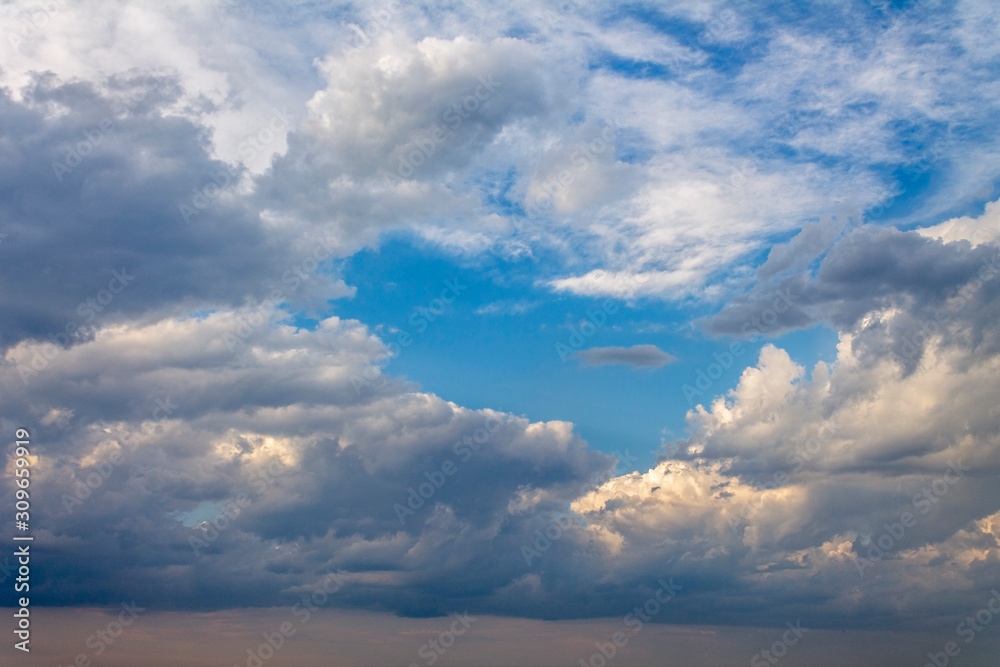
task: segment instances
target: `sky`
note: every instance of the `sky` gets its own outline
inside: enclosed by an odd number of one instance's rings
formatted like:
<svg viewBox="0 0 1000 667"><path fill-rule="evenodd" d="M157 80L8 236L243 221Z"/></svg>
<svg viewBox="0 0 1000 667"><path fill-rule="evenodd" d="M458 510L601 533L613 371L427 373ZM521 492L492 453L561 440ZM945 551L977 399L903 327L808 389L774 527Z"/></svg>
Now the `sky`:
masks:
<svg viewBox="0 0 1000 667"><path fill-rule="evenodd" d="M989 665L1000 647L1000 379L1000 17L989 0L884 0L466 3L26 0L0 3L0 422L3 439L3 535L31 534L30 589L16 590L18 542L5 537L0 569L4 664L209 665ZM30 529L17 525L18 473L30 468ZM17 649L11 629L30 595L30 652Z"/></svg>

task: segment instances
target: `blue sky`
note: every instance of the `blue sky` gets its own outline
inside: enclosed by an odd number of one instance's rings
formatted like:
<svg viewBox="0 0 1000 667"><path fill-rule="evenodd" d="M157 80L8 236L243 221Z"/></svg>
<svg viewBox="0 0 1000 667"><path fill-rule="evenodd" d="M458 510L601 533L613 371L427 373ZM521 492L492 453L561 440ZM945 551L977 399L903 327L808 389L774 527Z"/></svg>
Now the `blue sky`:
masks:
<svg viewBox="0 0 1000 667"><path fill-rule="evenodd" d="M622 471L645 470L653 465L662 440L683 437L687 411L737 381L748 360L756 359L764 340L748 340L714 383L715 392L698 390L698 373L725 356L738 338L713 339L691 325L692 320L712 312L703 307L644 300L611 306L614 312L605 312L606 300L553 294L532 284L535 262L509 264L492 258L470 263L455 262L423 244L415 246L410 238L387 239L377 250L365 250L338 267L341 278L358 288L353 298L332 302L329 313L361 320L374 327L387 342L398 341L401 334L410 333L413 341L386 365L387 372L408 378L427 391L470 408L492 407L537 420L563 420L573 422L593 448L622 457ZM641 368L623 364L590 368L572 355L579 349L654 344L677 358L663 367ZM805 366L835 358L836 335L827 327L769 337ZM447 280L466 290L439 315L423 313L445 287ZM576 348L571 326L578 331L590 312L601 325ZM700 393L683 391L687 385Z"/></svg>
<svg viewBox="0 0 1000 667"><path fill-rule="evenodd" d="M206 622L228 639L207 651L183 642L185 664L252 663L262 625L278 627L311 599L325 629L365 624L342 664L486 664L593 664L603 641L625 627L617 664L649 664L652 656L676 656L676 664L762 664L782 650L785 664L920 664L958 638L964 664L983 664L998 648L992 625L965 642L955 626L988 603L1000 571L1000 419L995 408L1000 366L1000 17L987 0L804 2L464 3L172 1L158 5L72 0L43 6L14 1L0 6L7 32L0 42L0 426L32 432L33 529L39 552L32 602L52 612L54 630L31 659L61 665L92 654L79 619L100 619L133 600L150 611L104 656L112 664L157 663L183 628ZM291 634L272 664L329 665L322 638L296 644ZM814 642L788 643L789 622L810 628ZM439 651L426 642L451 631L455 650ZM458 609L482 620L457 635ZM655 607L640 634L630 610ZM2 476L0 494L13 499L14 476ZM19 605L7 587L0 604Z"/></svg>

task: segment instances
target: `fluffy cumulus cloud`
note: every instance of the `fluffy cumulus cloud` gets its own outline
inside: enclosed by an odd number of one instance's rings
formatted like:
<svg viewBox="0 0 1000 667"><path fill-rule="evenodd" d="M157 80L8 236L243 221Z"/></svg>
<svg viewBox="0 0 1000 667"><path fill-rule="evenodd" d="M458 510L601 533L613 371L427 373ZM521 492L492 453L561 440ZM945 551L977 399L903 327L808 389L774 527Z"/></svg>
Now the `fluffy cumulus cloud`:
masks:
<svg viewBox="0 0 1000 667"><path fill-rule="evenodd" d="M289 141L289 147L260 185L260 206L276 220L338 225L348 236L374 243L380 232L406 225L418 229L431 240L457 252L480 251L489 246L489 239L509 224L481 203L479 189L468 184L492 170L511 168L508 155L537 139L556 107L565 107L571 89L563 77L547 75L539 48L523 40L502 37L487 41L462 37L413 39L400 31L380 35L363 48L331 53L318 65L326 84L307 104L305 117Z"/></svg>
<svg viewBox="0 0 1000 667"><path fill-rule="evenodd" d="M668 562L677 577L701 582L712 590L719 605L727 598L733 617L750 623L754 614L799 612L834 623L867 623L890 614L920 615L927 607L957 613L976 604L976 597L990 586L998 561L997 449L1000 445L1000 423L990 401L996 392L997 354L980 354L936 339L928 361L913 374L887 356L875 364L866 363L851 351L857 335L844 332L835 365L818 364L808 376L781 348L764 347L758 365L745 370L737 387L689 413L694 437L667 443L663 461L647 473L615 478L572 504L588 522L588 530L624 567L648 568L652 562ZM767 599L766 612L754 602Z"/></svg>
<svg viewBox="0 0 1000 667"><path fill-rule="evenodd" d="M246 324L246 314L220 312L199 318L170 318L104 328L90 341L59 352L25 388L16 366L40 352L45 343L24 342L8 351L2 370L4 394L21 398L5 405L5 419L33 415L38 421L34 485L50 490L36 502L38 512L51 518L42 533L52 552L44 568L51 594L66 602L92 602L136 595L137 584L164 604L180 606L274 604L332 571L353 572L344 599L365 605L435 614L476 588L483 593L502 587L527 566L520 549L547 520L566 522L567 503L588 481L610 470L611 457L592 451L565 422L536 423L491 410L473 411L409 388L377 371L387 351L359 322L328 319L311 333L288 326L261 327L234 349L229 339Z"/></svg>
<svg viewBox="0 0 1000 667"><path fill-rule="evenodd" d="M589 531L619 557L639 562L656 557L671 560L675 572L724 581L725 595L741 602L735 607L760 613L753 600L783 601L788 612L822 590L827 597L811 612L844 623L866 622L890 614L918 614L931 607L957 613L976 604L976 596L989 587L998 562L997 492L1000 423L994 406L1000 355L985 319L994 322L1000 276L996 244L971 244L959 231L992 224L991 206L982 218L951 221L925 233L866 230L851 233L877 235L879 245L847 237L828 254L813 277L803 282L806 296L835 292L826 280L859 281L855 296L841 283L836 303L811 297L803 303L842 324L835 363L818 362L809 372L772 344L763 347L757 365L744 370L737 386L688 412L691 438L666 442L662 462L645 474L613 479L572 504L590 523ZM882 248L880 267L865 259L873 247ZM946 244L935 238L942 229L959 237ZM904 255L914 262L912 271L902 262ZM800 239L787 247L812 245Z"/></svg>
<svg viewBox="0 0 1000 667"><path fill-rule="evenodd" d="M39 511L50 517L42 533L50 545L45 584L67 602L120 599L138 586L167 606L270 604L306 590L328 572L343 572L347 582L338 602L421 615L466 605L481 611L547 616L613 613L628 606L633 590L669 574L691 592L662 618L690 622L780 622L794 614L815 624L846 625L917 615L927 605L958 612L975 604L998 564L997 487L1000 424L994 406L1000 357L988 339L970 334L996 301L997 276L941 271L966 277L914 353L872 355L867 341L890 338L904 312L885 303L842 330L835 363L818 363L808 372L777 347L768 345L731 391L689 412L692 437L666 443L662 461L648 472L612 476L610 458L590 450L566 422L537 423L491 410L469 410L413 389L378 370L390 352L359 322L329 318L311 332L280 324L252 326L254 310L108 326L87 342L60 351L25 385L17 371L47 344L28 340L8 349L2 371L6 421L28 414L37 418ZM942 243L908 231L904 242L931 243L936 267L974 251L966 240ZM863 254L868 244L849 244L853 252Z"/></svg>

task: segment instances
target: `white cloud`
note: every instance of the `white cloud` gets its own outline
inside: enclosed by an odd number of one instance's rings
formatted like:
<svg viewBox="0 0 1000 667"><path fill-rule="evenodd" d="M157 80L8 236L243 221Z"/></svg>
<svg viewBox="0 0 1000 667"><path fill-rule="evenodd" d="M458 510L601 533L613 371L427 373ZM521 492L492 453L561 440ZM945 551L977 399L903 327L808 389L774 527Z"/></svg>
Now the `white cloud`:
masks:
<svg viewBox="0 0 1000 667"><path fill-rule="evenodd" d="M995 201L986 204L983 214L977 217L965 216L951 219L930 227L918 228L918 232L930 238L936 238L948 243L962 240L966 240L975 245L987 243L995 243L1000 236L1000 201Z"/></svg>
<svg viewBox="0 0 1000 667"><path fill-rule="evenodd" d="M991 581L987 572L996 565L1000 544L996 531L997 497L991 490L999 474L995 453L1000 445L1000 417L989 399L999 392L1000 355L982 355L962 345L935 340L920 367L910 375L891 357L873 360L856 352L857 337L845 331L834 364L817 363L809 377L783 350L765 345L757 366L746 369L735 389L688 413L692 437L669 445L674 454L646 473L614 478L572 504L588 520L588 533L618 570L671 558L697 571L732 572L731 591L763 591L772 600L791 590L826 593L825 615L865 616L877 613L887 599L908 599L907 609L973 604L967 591L980 592ZM882 555L868 550L905 511L914 520Z"/></svg>
<svg viewBox="0 0 1000 667"><path fill-rule="evenodd" d="M266 127L275 107L288 108L293 116L300 116L311 82L307 71L278 71L274 57L290 47L294 37L254 20L252 15L224 2L170 2L153 6L122 2L113 3L87 1L40 3L33 8L20 3L5 3L0 11L19 39L4 39L0 45L0 58L4 63L1 82L16 94L31 81L32 72L51 72L63 82L75 80L102 82L115 75L151 71L176 75L184 92L170 109L170 113L193 120L212 129L212 156L234 163L241 162L240 144ZM271 152L284 152L286 127L247 166L257 172L266 167Z"/></svg>

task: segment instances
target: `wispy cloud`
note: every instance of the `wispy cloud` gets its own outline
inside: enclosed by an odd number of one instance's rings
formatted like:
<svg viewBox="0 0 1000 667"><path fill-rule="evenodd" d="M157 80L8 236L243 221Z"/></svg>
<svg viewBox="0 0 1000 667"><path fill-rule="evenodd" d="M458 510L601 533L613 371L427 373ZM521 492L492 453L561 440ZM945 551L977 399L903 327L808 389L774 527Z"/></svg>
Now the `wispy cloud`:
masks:
<svg viewBox="0 0 1000 667"><path fill-rule="evenodd" d="M476 309L475 313L479 315L519 315L527 313L539 307L540 302L521 299L516 301L498 301L483 305Z"/></svg>

